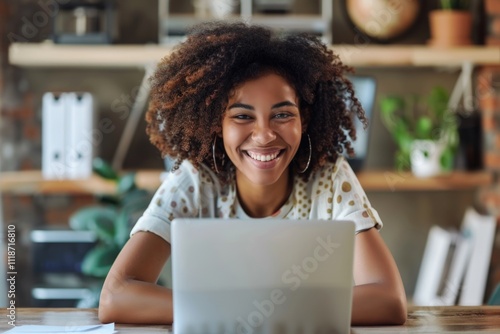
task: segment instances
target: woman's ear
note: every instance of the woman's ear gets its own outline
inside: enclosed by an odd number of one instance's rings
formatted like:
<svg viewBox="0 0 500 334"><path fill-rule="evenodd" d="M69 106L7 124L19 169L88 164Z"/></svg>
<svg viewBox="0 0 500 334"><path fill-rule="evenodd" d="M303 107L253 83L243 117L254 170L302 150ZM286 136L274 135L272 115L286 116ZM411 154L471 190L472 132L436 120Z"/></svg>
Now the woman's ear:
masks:
<svg viewBox="0 0 500 334"><path fill-rule="evenodd" d="M306 110L302 110L301 115L301 121L302 129L302 133L306 133L309 122L310 115Z"/></svg>
<svg viewBox="0 0 500 334"><path fill-rule="evenodd" d="M303 117L301 120L302 132L303 134L307 132L307 128L309 123L308 120L307 120Z"/></svg>

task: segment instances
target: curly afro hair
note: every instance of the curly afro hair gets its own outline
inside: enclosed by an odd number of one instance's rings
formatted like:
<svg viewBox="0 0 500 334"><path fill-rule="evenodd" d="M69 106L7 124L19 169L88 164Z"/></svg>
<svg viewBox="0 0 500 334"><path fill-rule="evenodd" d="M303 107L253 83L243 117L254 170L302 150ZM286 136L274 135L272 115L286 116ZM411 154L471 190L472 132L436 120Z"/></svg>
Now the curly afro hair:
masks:
<svg viewBox="0 0 500 334"><path fill-rule="evenodd" d="M276 33L266 28L242 23L215 22L202 24L194 27L185 41L177 46L170 55L164 58L151 78L152 89L149 107L146 116L148 134L152 143L161 151L162 155L176 158L175 170L185 158L198 167L203 163L217 173L222 182L228 182L235 168L225 155L221 143L213 149L216 136L222 132L222 122L230 94L239 84L271 72L281 75L294 87L299 100L299 110L307 125L304 130L310 137L312 148L311 153L305 134L294 160L293 171L303 171L310 157L309 168L301 175L305 178L329 161L335 161L344 150L351 156L354 152L350 142L356 138L354 116L358 117L366 126L367 122L363 109L354 94L351 84L344 74L352 71L315 36L304 34L289 35ZM217 166L213 164L216 154Z"/></svg>

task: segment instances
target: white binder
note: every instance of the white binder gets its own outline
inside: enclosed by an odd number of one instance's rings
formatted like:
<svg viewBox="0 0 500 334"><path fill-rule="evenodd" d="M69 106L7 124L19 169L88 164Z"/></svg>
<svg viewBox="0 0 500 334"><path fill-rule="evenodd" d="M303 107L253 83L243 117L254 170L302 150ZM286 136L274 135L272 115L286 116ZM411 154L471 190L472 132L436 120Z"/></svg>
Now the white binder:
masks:
<svg viewBox="0 0 500 334"><path fill-rule="evenodd" d="M95 143L92 138L93 124L93 96L89 93L66 93L56 94L49 92L44 94L42 104L42 173L45 179L84 179L90 177L92 173L92 162Z"/></svg>
<svg viewBox="0 0 500 334"><path fill-rule="evenodd" d="M454 242L454 234L434 224L430 229L417 281L417 283L413 297L413 301L415 305L421 305L428 306L441 305L442 302L438 295L441 282L445 273L446 262L450 255L450 249Z"/></svg>
<svg viewBox="0 0 500 334"><path fill-rule="evenodd" d="M470 258L466 270L462 289L459 301L459 305L468 306L473 306L482 305L486 286L488 278L488 274L493 246L495 238L496 226L496 217L487 215L480 215L474 208L468 208L465 214L462 224L462 230L471 237L472 243Z"/></svg>
<svg viewBox="0 0 500 334"><path fill-rule="evenodd" d="M67 93L68 108L69 116L67 119L67 129L69 129L69 136L68 145L66 149L66 170L69 179L82 179L89 178L92 173L92 162L94 147L98 143L94 143L92 138L93 122L93 99L91 93Z"/></svg>
<svg viewBox="0 0 500 334"><path fill-rule="evenodd" d="M44 93L42 100L42 174L45 179L63 179L67 177L65 165L65 146L67 143L67 128L66 124L67 112L66 97L64 93L59 95L52 93Z"/></svg>

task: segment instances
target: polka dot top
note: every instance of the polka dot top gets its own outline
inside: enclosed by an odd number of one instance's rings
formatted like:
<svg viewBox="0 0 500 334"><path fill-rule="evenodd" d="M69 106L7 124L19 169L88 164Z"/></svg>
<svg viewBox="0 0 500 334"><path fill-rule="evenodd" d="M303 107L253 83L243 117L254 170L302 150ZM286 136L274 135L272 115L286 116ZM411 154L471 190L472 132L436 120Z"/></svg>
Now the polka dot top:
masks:
<svg viewBox="0 0 500 334"><path fill-rule="evenodd" d="M239 204L234 182L223 186L213 172L204 165L199 169L194 168L190 162L186 160L181 165L179 169L169 174L157 191L148 207L132 229L131 235L139 231L149 231L156 234L170 243L170 222L175 218L250 218ZM335 164L329 163L320 170L312 174L307 182L295 177L293 190L287 201L278 211L268 218L296 219L352 220L356 223L356 233L374 227L380 229L382 225L379 215L371 206L364 191L351 168L344 158L340 157Z"/></svg>

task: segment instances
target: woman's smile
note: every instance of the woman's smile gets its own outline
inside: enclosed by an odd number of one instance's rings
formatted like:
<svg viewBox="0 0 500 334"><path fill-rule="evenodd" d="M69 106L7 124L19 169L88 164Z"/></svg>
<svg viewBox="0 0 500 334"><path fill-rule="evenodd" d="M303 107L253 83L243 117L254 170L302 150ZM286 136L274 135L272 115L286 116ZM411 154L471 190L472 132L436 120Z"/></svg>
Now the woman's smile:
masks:
<svg viewBox="0 0 500 334"><path fill-rule="evenodd" d="M267 169L274 168L278 164L282 154L286 150L274 150L276 151L268 152L244 151L243 151L249 159L250 158L255 167L262 169Z"/></svg>
<svg viewBox="0 0 500 334"><path fill-rule="evenodd" d="M250 151L244 151L245 153L253 159L259 161L264 162L268 162L276 159L282 151L279 150L275 152L270 152L262 153Z"/></svg>

